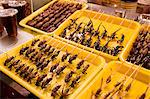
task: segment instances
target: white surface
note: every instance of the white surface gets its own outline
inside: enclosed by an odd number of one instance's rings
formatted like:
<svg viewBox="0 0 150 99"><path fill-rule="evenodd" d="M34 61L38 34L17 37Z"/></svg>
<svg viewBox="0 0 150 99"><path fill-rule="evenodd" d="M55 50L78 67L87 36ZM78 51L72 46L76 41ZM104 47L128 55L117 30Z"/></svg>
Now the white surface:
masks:
<svg viewBox="0 0 150 99"><path fill-rule="evenodd" d="M2 36L0 38L0 53L5 52L23 43L30 39L32 39L34 36L22 30L20 29L22 28L18 28L18 34L17 38L8 37L6 33L7 32L3 32Z"/></svg>

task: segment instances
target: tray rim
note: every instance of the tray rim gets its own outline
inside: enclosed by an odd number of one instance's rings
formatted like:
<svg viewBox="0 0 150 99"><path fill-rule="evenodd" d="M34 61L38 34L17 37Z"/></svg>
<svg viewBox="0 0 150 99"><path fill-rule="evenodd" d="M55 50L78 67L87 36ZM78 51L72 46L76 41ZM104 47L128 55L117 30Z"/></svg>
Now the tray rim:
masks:
<svg viewBox="0 0 150 99"><path fill-rule="evenodd" d="M28 82L24 81L22 78L17 75L16 75L12 72L7 69L3 66L0 65L0 71L1 71L5 74L9 76L10 78L14 80L19 84L25 88L29 91L36 95L38 97L44 99L48 97L46 95L42 95L42 93L38 92L35 87L31 86L33 85L28 84ZM82 85L78 87L75 91L75 93L74 93L67 98L73 97L72 98L78 95L81 90L86 87L87 84L90 83L90 82L96 75L100 70L103 65L104 67L105 62L106 63L104 58L100 56L97 56L101 59L101 63L97 65L97 68L94 73L91 74L88 79L84 81ZM11 52L11 51L15 50L25 44L30 42L34 39L35 38L32 39L31 39L20 45L16 47L12 48L13 49L6 52L1 54L0 53L0 57L7 53L7 52ZM38 38L42 36L43 38L46 37L50 37L46 35L39 35L35 37L36 38ZM50 38L56 39L54 40L58 40L58 39L51 37ZM89 53L88 51L84 50L85 52ZM67 42L63 42L59 40L60 42L65 43ZM68 44L70 45L68 46L74 46L72 45ZM79 49L83 50L80 48L79 48Z"/></svg>
<svg viewBox="0 0 150 99"><path fill-rule="evenodd" d="M37 32L37 34L52 35L54 32L55 31L59 28L62 24L62 22L58 27L58 28L57 28L52 32L49 33L36 28L28 25L26 23L30 20L31 20L35 17L41 13L46 9L50 6L49 5L53 4L55 1L59 1L57 0L52 0L54 1L51 1L47 4L37 10L25 18L19 22L19 25L30 30L33 30L31 31ZM89 6L85 3L82 3L83 6L85 6L81 9L87 9L88 7ZM78 3L82 4L79 2L73 1L64 0L67 1L68 2ZM70 16L63 22L64 23ZM63 0L58 0L60 1L63 2L61 1L65 1ZM76 12L75 10L74 14Z"/></svg>
<svg viewBox="0 0 150 99"><path fill-rule="evenodd" d="M129 43L134 37L133 33L132 35L129 40L126 46L125 48L124 46L124 48L118 56L113 56L109 54L107 54L101 51L94 50L94 53L98 55L102 55L102 56L107 58L108 59L109 59L108 63L109 62L113 60L117 60L121 58L119 57L123 51L124 51L127 46L129 46ZM75 15L76 15L76 14L81 12L82 14L82 11L85 12L89 13L93 13L97 14L99 12L89 10L79 10L77 11L70 16L66 21L62 23L60 27L63 27L64 24ZM65 42L68 42L68 40L60 37L57 35L55 34L57 33L59 29L58 28L55 32L54 30L54 38L60 39L61 40ZM135 24L137 25L137 30L135 31L139 31L141 26L139 23L132 20L125 19L127 20L125 21L130 21ZM90 51L94 49L92 48L90 48L80 44L78 45L81 49L82 48L86 47L85 50ZM115 18L121 20L124 18L117 17L110 15L106 14L102 14L106 16L112 16L110 17ZM72 41L69 41L69 43L73 45L77 45L78 44ZM135 34L139 33L137 32L138 33L134 33Z"/></svg>

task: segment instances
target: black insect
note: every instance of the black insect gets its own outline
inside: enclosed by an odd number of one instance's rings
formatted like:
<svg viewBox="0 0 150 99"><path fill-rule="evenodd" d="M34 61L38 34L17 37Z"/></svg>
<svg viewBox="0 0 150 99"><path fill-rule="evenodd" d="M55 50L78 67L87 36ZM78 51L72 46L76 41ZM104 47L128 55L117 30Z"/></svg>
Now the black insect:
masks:
<svg viewBox="0 0 150 99"><path fill-rule="evenodd" d="M119 29L112 33L110 37L108 37L112 40L115 38L116 34L121 28L119 28Z"/></svg>
<svg viewBox="0 0 150 99"><path fill-rule="evenodd" d="M74 56L70 56L68 61L71 65L72 63L72 61L76 59L78 55L72 55Z"/></svg>
<svg viewBox="0 0 150 99"><path fill-rule="evenodd" d="M116 46L112 51L111 55L112 54L114 56L118 55L121 50L122 50L123 46Z"/></svg>
<svg viewBox="0 0 150 99"><path fill-rule="evenodd" d="M92 43L92 36L90 36L85 43L85 46L90 47Z"/></svg>
<svg viewBox="0 0 150 99"><path fill-rule="evenodd" d="M4 66L8 66L6 65L11 62L11 61L16 57L12 56L8 58L7 58L4 63Z"/></svg>
<svg viewBox="0 0 150 99"><path fill-rule="evenodd" d="M96 42L94 43L94 47L96 50L100 50L100 36L98 36L98 38Z"/></svg>
<svg viewBox="0 0 150 99"><path fill-rule="evenodd" d="M116 42L121 43L123 42L125 37L124 34L122 34L121 39Z"/></svg>
<svg viewBox="0 0 150 99"><path fill-rule="evenodd" d="M73 87L75 87L76 83L77 84L81 77L81 75L78 76L72 81L70 86Z"/></svg>
<svg viewBox="0 0 150 99"><path fill-rule="evenodd" d="M68 66L64 65L66 66L58 67L60 68L56 69L56 75L59 75L62 71L63 73L63 70Z"/></svg>
<svg viewBox="0 0 150 99"><path fill-rule="evenodd" d="M107 37L107 32L106 28L102 25L104 29L104 31L101 35L101 38L104 39L104 37Z"/></svg>
<svg viewBox="0 0 150 99"><path fill-rule="evenodd" d="M78 63L76 68L79 69L80 69L83 64L84 64L85 60L82 60Z"/></svg>
<svg viewBox="0 0 150 99"><path fill-rule="evenodd" d="M34 59L38 53L39 52L35 52L28 58L32 61L34 61Z"/></svg>
<svg viewBox="0 0 150 99"><path fill-rule="evenodd" d="M50 78L46 79L46 80L42 82L41 88L44 89L42 88L46 88L46 87L52 80L52 78Z"/></svg>
<svg viewBox="0 0 150 99"><path fill-rule="evenodd" d="M94 36L100 35L99 34L99 29L102 23L100 23L97 29L94 34Z"/></svg>
<svg viewBox="0 0 150 99"><path fill-rule="evenodd" d="M71 53L65 52L67 53L63 54L63 57L62 55L61 61L64 62L70 54Z"/></svg>
<svg viewBox="0 0 150 99"><path fill-rule="evenodd" d="M40 84L47 75L48 74L44 74L38 77L35 85L37 86L41 85Z"/></svg>
<svg viewBox="0 0 150 99"><path fill-rule="evenodd" d="M35 63L39 62L43 56L43 54L42 53L38 54L35 58Z"/></svg>
<svg viewBox="0 0 150 99"><path fill-rule="evenodd" d="M108 45L110 41L109 39L104 46L103 45L101 51L106 52L108 48Z"/></svg>
<svg viewBox="0 0 150 99"><path fill-rule="evenodd" d="M50 71L50 72L54 72L54 71L59 65L59 63L55 63L57 64L51 66Z"/></svg>
<svg viewBox="0 0 150 99"><path fill-rule="evenodd" d="M39 69L42 64L43 64L46 59L47 58L43 58L39 60L36 64L37 68Z"/></svg>
<svg viewBox="0 0 150 99"><path fill-rule="evenodd" d="M52 89L51 96L55 97L58 93L56 92L60 89L61 85L58 85Z"/></svg>
<svg viewBox="0 0 150 99"><path fill-rule="evenodd" d="M89 64L83 68L82 72L84 75L90 66Z"/></svg>
<svg viewBox="0 0 150 99"><path fill-rule="evenodd" d="M41 40L39 39L34 40L32 41L31 46L33 46L39 41Z"/></svg>
<svg viewBox="0 0 150 99"><path fill-rule="evenodd" d="M71 79L72 75L76 72L72 71L66 75L65 78L65 82L68 83Z"/></svg>
<svg viewBox="0 0 150 99"><path fill-rule="evenodd" d="M22 47L19 53L21 55L23 55L25 51L29 49L29 47L24 47L23 49Z"/></svg>

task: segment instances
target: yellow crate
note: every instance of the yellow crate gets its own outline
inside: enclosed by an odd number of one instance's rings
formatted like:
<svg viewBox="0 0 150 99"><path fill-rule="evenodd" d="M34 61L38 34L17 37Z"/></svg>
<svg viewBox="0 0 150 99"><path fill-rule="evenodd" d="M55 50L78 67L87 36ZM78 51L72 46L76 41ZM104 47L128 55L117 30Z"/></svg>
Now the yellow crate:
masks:
<svg viewBox="0 0 150 99"><path fill-rule="evenodd" d="M83 45L75 43L74 41L68 41L67 39L59 37L60 33L68 26L70 25L70 19L74 19L79 18L77 21L78 24L84 20L83 24L84 23L87 23L89 20L90 17L93 22L95 30L96 28L97 30L98 25L102 22L103 25L105 26L109 33L109 35L115 31L119 28L121 28L121 30L116 33L120 39L122 34L126 35L125 36L125 39L123 43L122 44L124 47L123 51L125 48L126 50L126 46L128 46L130 41L134 38L134 35L138 35L137 34L140 28L140 24L131 20L123 19L118 17L113 16L105 14L103 14L88 10L81 10L76 12L67 19L54 33L54 37L66 42L68 42L73 45L80 46L78 47L84 48L89 51L91 51L94 49L92 48L83 46ZM97 50L94 50L94 54L95 53L102 56L106 59L106 61L116 60L118 59L120 54L116 56L113 56ZM110 42L111 43L107 46L112 46L116 45L116 43ZM102 33L104 29L103 28L101 25L100 29L100 33ZM104 44L106 43L106 40L102 40L101 43ZM119 25L123 20L125 20L124 21L121 26ZM94 36L93 40L97 39ZM127 27L130 25L130 26L128 29ZM94 20L93 18L94 16Z"/></svg>
<svg viewBox="0 0 150 99"><path fill-rule="evenodd" d="M28 16L19 22L19 23L21 26L33 31L38 33L39 34L48 34L47 32L41 30L30 26L26 24L28 21L32 20L32 19L40 14L45 10L52 4L56 1L58 0L53 0L52 1L39 9L31 14L31 15ZM61 2L67 1L69 4L69 2L72 3L78 3L75 1L61 0L58 1L62 1ZM87 4L83 3L82 6L83 4L83 9L86 9L87 8ZM49 33L49 36L50 35L54 34L52 33L58 29L54 30L53 32Z"/></svg>
<svg viewBox="0 0 150 99"><path fill-rule="evenodd" d="M120 60L127 63L128 64L133 65L135 65L127 61L126 60L128 56L129 55L132 48L133 44L136 40L137 36L138 38L139 33L135 35L134 36L131 41L130 41L128 45L125 49L121 54L120 56ZM141 27L141 29L148 29L150 32L150 26L143 24ZM150 71L148 69L142 68L144 70L149 72L150 74ZM135 66L137 66L136 64Z"/></svg>
<svg viewBox="0 0 150 99"><path fill-rule="evenodd" d="M105 91L103 90L102 92L106 93L108 90L112 89L113 85L116 84L117 81L123 77L123 75L127 72L131 65L126 64L118 61L113 61L107 64L109 65L93 79L89 85L87 85L87 87L83 90L82 91L77 97L76 99L91 99L92 95L92 93L95 93L97 91L101 84L101 80L103 76L103 86L102 84L103 88L105 85ZM132 84L130 91L129 89L129 94L125 97L122 99L140 99L137 97L140 97L145 91L150 81L150 75L147 71L143 71L141 68L139 72L138 71L136 77ZM108 86L106 88L105 84L106 84L105 82L108 77L111 73L112 72L116 72L112 74L112 80ZM127 73L127 80L129 76L135 69L135 66L132 67L134 68L131 68L130 72ZM144 99L149 99L150 97L150 92L149 88L147 93L146 94L146 98ZM125 85L126 87L129 84L134 77L134 75L133 74L132 78L129 79ZM116 96L114 99L118 99ZM120 69L118 69L119 67ZM121 65L121 68L120 67Z"/></svg>
<svg viewBox="0 0 150 99"><path fill-rule="evenodd" d="M19 53L20 49L24 46L30 46L32 40L29 41L13 49L12 50L0 55L0 60L1 58L0 65L0 71L1 71L10 77L18 83L34 94L40 98L52 98L51 95L50 91L52 87L57 84L64 84L62 80L63 80L67 72L67 75L69 71L73 70L76 72L72 79L71 78L71 82L73 78L81 73L81 69L78 71L75 69L77 65L77 63L83 59L88 55L90 56L88 57L87 57L84 64L86 66L88 63L90 66L87 71L87 74L83 75L80 82L77 85L74 89L70 89L74 91L73 92L71 95L69 95L70 98L75 97L79 94L82 89L86 87L87 84L94 78L104 65L105 64L105 60L101 57L94 54L88 52L79 48L75 48L75 47L66 43L60 41L51 37L42 35L44 36L38 36L34 39L47 40L47 44L57 48L62 50L61 51L58 57L54 62L50 63L49 64L43 71L37 72L40 74L46 73L49 74L49 69L51 66L51 65L60 61L62 55L67 51L71 53L71 55L74 55L78 53L79 52L81 52L78 56L76 60L74 60L72 64L69 64L66 60L63 64L62 62L61 65L69 65L69 67L67 67L61 75L60 78L56 79L56 83L54 78L54 82L52 81L51 85L46 89L42 90L41 87L37 87L33 82L35 82L35 80L33 80L31 84L25 80L20 77L14 70L15 70L14 67L11 71L7 68L9 67L4 66L4 62L9 56L7 55L16 56L16 59L20 59L22 62L23 63L27 64L27 66L29 66L33 68L35 68L34 71L36 70L36 67L31 61L27 60L28 59L24 57L19 55ZM36 45L32 48L37 48L37 45ZM61 48L64 46L66 47L62 49ZM96 60L93 61L94 57ZM71 50L75 49L74 50L74 51ZM39 52L39 49L38 50Z"/></svg>

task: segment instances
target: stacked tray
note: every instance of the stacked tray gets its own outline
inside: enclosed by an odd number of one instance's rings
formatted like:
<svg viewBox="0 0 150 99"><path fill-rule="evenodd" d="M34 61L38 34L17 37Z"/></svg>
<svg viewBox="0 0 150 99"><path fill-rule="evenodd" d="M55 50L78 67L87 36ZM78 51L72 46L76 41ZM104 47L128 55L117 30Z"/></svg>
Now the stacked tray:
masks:
<svg viewBox="0 0 150 99"><path fill-rule="evenodd" d="M135 64L137 66L141 66L141 64L143 68L142 69L146 70L144 71L149 71L150 73L149 69L150 71L150 51L149 53L150 49L150 29L148 25L142 25L140 32L136 35L134 37L130 42L130 45L126 47L126 48L123 52L120 57L121 61L125 61L126 63L131 65Z"/></svg>
<svg viewBox="0 0 150 99"><path fill-rule="evenodd" d="M50 34L48 33L52 34L52 32L56 30L61 24L62 23L72 14L76 11L79 10L88 8L86 4L82 4L74 1L62 0L54 0L52 1L38 10L33 13L24 19L20 22L20 25L26 28L41 34Z"/></svg>
<svg viewBox="0 0 150 99"><path fill-rule="evenodd" d="M121 98L125 99L149 99L150 97L150 90L148 89L148 85L150 82L150 76L149 72L145 71L141 69L140 69L136 71L134 70L138 67L134 66L133 65L131 69L131 65L126 64L118 61L114 61L109 63L108 64L105 69L96 76L92 81L80 94L76 99L106 99L106 97L109 99L117 99ZM145 94L145 98L143 96L143 98L141 97L144 92ZM123 83L123 87L122 85ZM130 85L131 83L131 87ZM110 95L109 93L110 91Z"/></svg>
<svg viewBox="0 0 150 99"><path fill-rule="evenodd" d="M93 11L87 10L81 10L76 12L67 19L54 33L54 37L61 40L69 43L73 45L79 45L80 48L84 48L84 49L102 56L108 61L117 60L124 49L129 45L131 40L133 39L135 35L137 35L141 25L136 22L129 20L116 17L108 15L102 13L98 13Z"/></svg>
<svg viewBox="0 0 150 99"><path fill-rule="evenodd" d="M105 60L101 57L81 49L60 41L51 37L45 36L38 36L34 38L35 39L27 42L13 49L12 50L0 55L1 59L0 64L0 70L13 79L28 90L33 93L40 98L51 98L56 97L54 98L65 97L76 97L82 90L92 79L94 77L95 77L102 68L104 66ZM67 54L66 58L63 56Z"/></svg>

